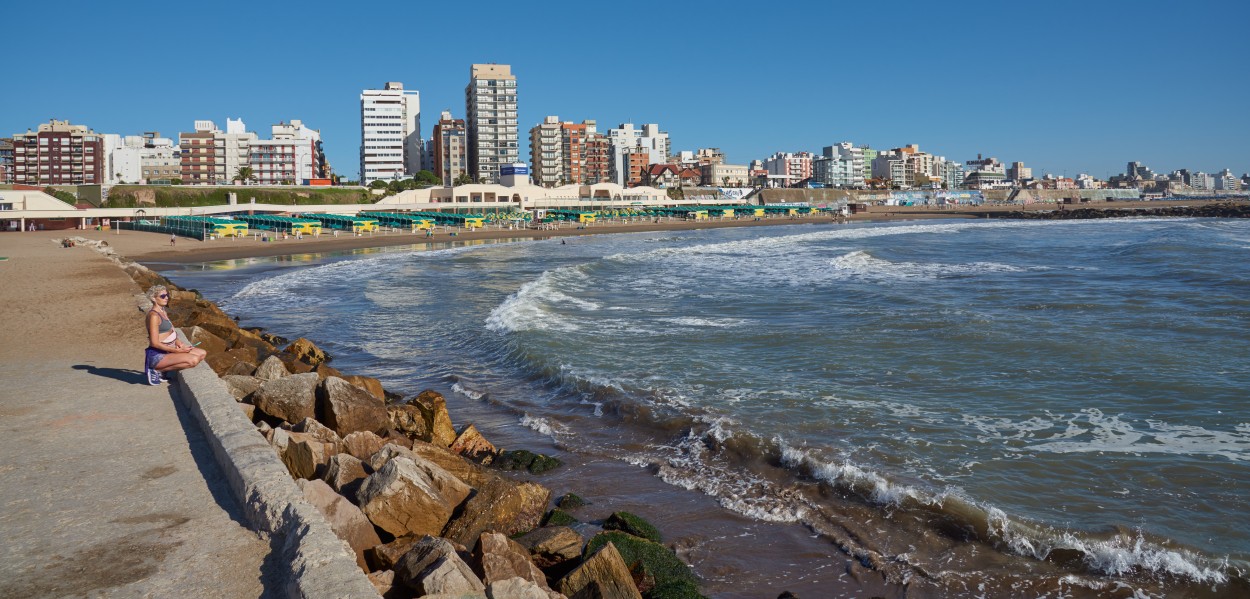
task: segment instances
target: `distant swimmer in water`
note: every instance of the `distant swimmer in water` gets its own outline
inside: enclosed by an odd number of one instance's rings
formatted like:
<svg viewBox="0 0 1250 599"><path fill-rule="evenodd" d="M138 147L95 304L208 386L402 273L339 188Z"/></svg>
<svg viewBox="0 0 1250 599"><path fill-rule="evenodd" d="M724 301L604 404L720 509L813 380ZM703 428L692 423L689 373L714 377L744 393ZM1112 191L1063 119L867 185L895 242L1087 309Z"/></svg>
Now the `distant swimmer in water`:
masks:
<svg viewBox="0 0 1250 599"><path fill-rule="evenodd" d="M566 245L566 240L561 240L561 244L564 245Z"/></svg>

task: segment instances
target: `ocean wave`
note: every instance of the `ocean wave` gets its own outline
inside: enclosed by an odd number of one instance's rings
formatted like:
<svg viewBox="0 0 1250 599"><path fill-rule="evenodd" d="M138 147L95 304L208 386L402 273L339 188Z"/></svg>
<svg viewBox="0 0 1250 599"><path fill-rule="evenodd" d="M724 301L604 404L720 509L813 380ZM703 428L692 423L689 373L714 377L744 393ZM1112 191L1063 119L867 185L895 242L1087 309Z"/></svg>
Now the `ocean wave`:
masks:
<svg viewBox="0 0 1250 599"><path fill-rule="evenodd" d="M857 250L835 258L830 263L834 271L852 277L888 279L934 279L958 276L967 276L985 273L1023 272L1028 269L999 263L989 262L977 262L961 264L898 262L893 262L875 257L865 251Z"/></svg>
<svg viewBox="0 0 1250 599"><path fill-rule="evenodd" d="M546 271L533 281L527 283L507 298L489 314L486 320L487 329L497 332L514 332L534 330L546 330L572 332L580 328L575 319L564 317L549 310L547 306L554 306L562 303L587 311L599 310L601 305L574 296L561 290L561 286L568 281L569 274L582 266L571 266Z"/></svg>
<svg viewBox="0 0 1250 599"><path fill-rule="evenodd" d="M1100 410L1090 408L1068 416L1049 414L1020 421L965 414L964 422L980 431L979 441L1000 440L1025 441L1008 449L1014 451L1037 451L1055 453L1071 453L1092 452L1139 454L1153 453L1220 457L1235 461L1250 461L1250 428L1244 423L1234 426L1232 431L1212 430L1198 426L1170 423L1155 419L1147 419L1143 428L1116 415L1107 415Z"/></svg>
<svg viewBox="0 0 1250 599"><path fill-rule="evenodd" d="M489 394L485 391L475 390L466 386L459 381L452 384L451 390L456 393L463 395L475 401L480 401Z"/></svg>

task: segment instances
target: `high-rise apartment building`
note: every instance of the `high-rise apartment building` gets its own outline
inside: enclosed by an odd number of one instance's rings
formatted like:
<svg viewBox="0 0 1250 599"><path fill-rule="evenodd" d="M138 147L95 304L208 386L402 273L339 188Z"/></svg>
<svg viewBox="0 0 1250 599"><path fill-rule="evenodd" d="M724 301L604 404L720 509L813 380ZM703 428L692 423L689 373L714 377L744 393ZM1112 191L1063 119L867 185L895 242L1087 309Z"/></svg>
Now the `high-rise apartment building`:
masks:
<svg viewBox="0 0 1250 599"><path fill-rule="evenodd" d="M517 113L517 80L511 73L509 65L487 64L473 64L471 68L470 81L466 88L466 119L469 161L469 173L479 182L499 182L501 165L516 163L519 158Z"/></svg>
<svg viewBox="0 0 1250 599"><path fill-rule="evenodd" d="M615 182L621 185L628 185L631 180L641 181L641 172L636 180L629 165L638 160L627 157L640 152L646 155L646 164L668 164L671 145L668 133L660 131L658 124L646 124L640 129L635 129L633 123L624 123L608 131L608 139L611 147L610 168L610 175Z"/></svg>
<svg viewBox="0 0 1250 599"><path fill-rule="evenodd" d="M82 125L72 125L67 121L52 120L48 123L39 125L37 132L13 135L13 183L32 185L78 184L103 184L105 180L106 157L103 136Z"/></svg>
<svg viewBox="0 0 1250 599"><path fill-rule="evenodd" d="M326 177L325 160L319 131L308 128L300 120L294 119L288 123L282 122L271 127L272 139L252 141L249 148L249 164L255 182L264 185L297 185Z"/></svg>
<svg viewBox="0 0 1250 599"><path fill-rule="evenodd" d="M796 185L813 176L812 162L814 157L810 152L803 152L791 153L785 152L778 152L766 159L763 166L767 171L770 178L781 182L786 186Z"/></svg>
<svg viewBox="0 0 1250 599"><path fill-rule="evenodd" d="M0 138L0 184L8 184L12 183L14 148L12 138Z"/></svg>
<svg viewBox="0 0 1250 599"><path fill-rule="evenodd" d="M175 179L181 179L181 170L178 152L171 139L159 137L159 132L148 132L143 135L144 143L140 154L141 172L141 177L147 184L169 184Z"/></svg>
<svg viewBox="0 0 1250 599"><path fill-rule="evenodd" d="M597 132L596 120L586 120L581 123L561 122L557 116L547 116L543 122L530 130L531 163L533 180L539 186L552 187L567 184L593 184L608 181L609 144L607 138Z"/></svg>
<svg viewBox="0 0 1250 599"><path fill-rule="evenodd" d="M254 132L248 132L243 120L228 119L225 133L218 129L212 120L196 120L194 124L195 132L179 133L180 158L182 182L189 185L226 185L231 184L241 168L249 165L249 149L252 142L258 139Z"/></svg>
<svg viewBox="0 0 1250 599"><path fill-rule="evenodd" d="M361 114L360 182L364 186L376 180L392 180L405 178L416 174L421 169L424 150L420 130L420 109L419 92L413 90L405 91L402 82L387 82L381 90L366 89L360 94Z"/></svg>
<svg viewBox="0 0 1250 599"><path fill-rule="evenodd" d="M453 119L450 111L442 111L431 142L432 149L430 155L432 172L442 180L443 185L448 186L452 185L456 179L467 172L467 140L466 125L464 119Z"/></svg>
<svg viewBox="0 0 1250 599"><path fill-rule="evenodd" d="M564 182L562 146L561 139L561 124L558 116L547 116L544 122L530 129L531 175L534 184L540 186L548 188L558 186Z"/></svg>

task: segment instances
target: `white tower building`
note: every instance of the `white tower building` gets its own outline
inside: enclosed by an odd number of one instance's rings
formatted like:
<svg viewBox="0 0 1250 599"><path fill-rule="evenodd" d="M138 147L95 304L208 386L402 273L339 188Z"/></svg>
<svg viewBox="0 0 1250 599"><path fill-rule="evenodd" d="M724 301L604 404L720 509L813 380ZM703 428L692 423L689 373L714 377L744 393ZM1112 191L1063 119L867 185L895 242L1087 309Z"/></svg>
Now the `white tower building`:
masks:
<svg viewBox="0 0 1250 599"><path fill-rule="evenodd" d="M387 82L382 90L364 89L360 95L361 113L360 181L363 186L380 179L387 180L400 179L414 175L420 170L424 150L420 132L420 110L419 91L405 91L401 82Z"/></svg>

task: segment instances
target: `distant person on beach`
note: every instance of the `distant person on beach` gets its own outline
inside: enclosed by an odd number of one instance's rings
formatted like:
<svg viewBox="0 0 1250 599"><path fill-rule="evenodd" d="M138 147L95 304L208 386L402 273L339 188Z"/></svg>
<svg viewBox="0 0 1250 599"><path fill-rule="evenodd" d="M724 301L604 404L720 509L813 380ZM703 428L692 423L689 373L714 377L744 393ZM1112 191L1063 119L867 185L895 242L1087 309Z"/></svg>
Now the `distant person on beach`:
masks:
<svg viewBox="0 0 1250 599"><path fill-rule="evenodd" d="M176 242L176 235L171 233L170 242L170 244L171 248L175 246Z"/></svg>
<svg viewBox="0 0 1250 599"><path fill-rule="evenodd" d="M145 318L149 344L145 351L145 374L149 385L160 385L164 373L193 367L200 363L206 355L206 351L183 343L178 338L178 334L169 318L166 310L170 300L169 292L164 285L155 285L148 290L147 297L154 304Z"/></svg>

